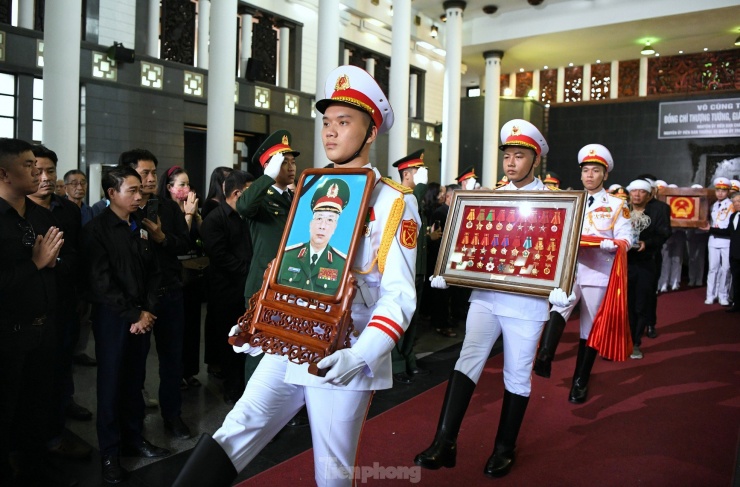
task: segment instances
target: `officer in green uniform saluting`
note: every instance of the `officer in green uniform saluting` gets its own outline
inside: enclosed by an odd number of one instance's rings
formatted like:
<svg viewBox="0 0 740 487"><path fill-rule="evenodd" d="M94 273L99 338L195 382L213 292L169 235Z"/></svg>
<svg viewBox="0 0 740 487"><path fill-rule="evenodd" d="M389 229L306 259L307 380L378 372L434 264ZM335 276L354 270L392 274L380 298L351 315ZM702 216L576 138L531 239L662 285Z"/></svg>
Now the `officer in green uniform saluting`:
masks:
<svg viewBox="0 0 740 487"><path fill-rule="evenodd" d="M312 198L311 205L313 216L309 226L309 242L296 244L285 248L277 283L300 289L312 291L334 296L339 286L346 263L346 255L328 244L337 227L339 216L349 201L350 193L347 183L341 179L333 178L325 181L317 188Z"/></svg>

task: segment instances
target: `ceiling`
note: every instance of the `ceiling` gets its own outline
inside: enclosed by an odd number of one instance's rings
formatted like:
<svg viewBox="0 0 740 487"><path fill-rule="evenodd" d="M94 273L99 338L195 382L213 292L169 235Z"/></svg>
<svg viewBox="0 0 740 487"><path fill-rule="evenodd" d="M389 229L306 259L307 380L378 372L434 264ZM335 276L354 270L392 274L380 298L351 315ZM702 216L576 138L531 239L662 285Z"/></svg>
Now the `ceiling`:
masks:
<svg viewBox="0 0 740 487"><path fill-rule="evenodd" d="M681 51L688 53L737 49L733 42L740 36L740 2L735 0L543 0L541 5L534 7L525 0L468 0L463 15L463 64L468 68L463 77L463 85L479 84L486 68L482 52L490 50L503 50L502 73L506 73L564 66L641 58L640 51L646 40L651 40L659 55L677 55ZM441 0L413 0L412 9L431 19L440 27L439 41L444 48L444 24L439 18L444 12ZM485 5L497 5L497 12L490 15L482 12Z"/></svg>

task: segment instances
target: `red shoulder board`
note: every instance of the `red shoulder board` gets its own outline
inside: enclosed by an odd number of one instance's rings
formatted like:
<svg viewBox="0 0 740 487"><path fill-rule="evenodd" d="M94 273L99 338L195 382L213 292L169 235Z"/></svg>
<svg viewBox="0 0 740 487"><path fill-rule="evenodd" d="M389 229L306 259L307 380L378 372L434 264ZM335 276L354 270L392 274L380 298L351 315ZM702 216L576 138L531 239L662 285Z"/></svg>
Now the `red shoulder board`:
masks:
<svg viewBox="0 0 740 487"><path fill-rule="evenodd" d="M416 221L412 219L403 220L401 226L401 244L405 247L410 249L414 249L417 245L418 229L418 225Z"/></svg>

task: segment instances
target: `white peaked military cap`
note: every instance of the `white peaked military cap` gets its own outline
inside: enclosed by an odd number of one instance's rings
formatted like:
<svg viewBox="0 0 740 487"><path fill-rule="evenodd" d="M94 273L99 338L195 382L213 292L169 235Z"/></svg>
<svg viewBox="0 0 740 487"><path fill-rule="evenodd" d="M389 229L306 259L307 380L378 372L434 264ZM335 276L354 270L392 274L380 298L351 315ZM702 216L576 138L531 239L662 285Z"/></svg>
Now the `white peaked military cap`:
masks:
<svg viewBox="0 0 740 487"><path fill-rule="evenodd" d="M549 147L544 137L538 129L531 123L522 119L513 119L504 124L500 132L501 144L499 148L503 151L506 147L513 146L520 146L529 148L535 151L536 154L544 156L548 153Z"/></svg>
<svg viewBox="0 0 740 487"><path fill-rule="evenodd" d="M716 190L717 189L730 189L731 185L731 183L729 179L725 177L718 177L714 179L713 184Z"/></svg>
<svg viewBox="0 0 740 487"><path fill-rule="evenodd" d="M341 102L366 112L371 116L378 130L378 134L387 133L394 123L394 114L388 99L374 78L366 71L361 68L350 65L343 65L333 70L326 79L324 91L326 98L316 101L316 109L323 114L332 103Z"/></svg>
<svg viewBox="0 0 740 487"><path fill-rule="evenodd" d="M600 144L589 144L580 149L578 156L579 166L588 163L597 163L603 165L610 173L614 166L613 158L609 150L604 146Z"/></svg>

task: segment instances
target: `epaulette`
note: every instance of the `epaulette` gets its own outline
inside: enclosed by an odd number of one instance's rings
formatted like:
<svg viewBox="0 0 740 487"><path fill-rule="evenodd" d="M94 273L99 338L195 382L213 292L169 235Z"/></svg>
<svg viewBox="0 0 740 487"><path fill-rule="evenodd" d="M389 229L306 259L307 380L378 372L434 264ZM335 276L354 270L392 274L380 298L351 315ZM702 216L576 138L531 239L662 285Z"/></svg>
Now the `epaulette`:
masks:
<svg viewBox="0 0 740 487"><path fill-rule="evenodd" d="M305 245L306 244L302 242L302 243L295 244L290 246L287 246L284 250L284 251L288 251L293 250L300 247Z"/></svg>
<svg viewBox="0 0 740 487"><path fill-rule="evenodd" d="M390 178L386 177L381 177L381 181L395 189L400 192L405 194L409 194L413 193L413 190L397 182Z"/></svg>
<svg viewBox="0 0 740 487"><path fill-rule="evenodd" d="M335 253L341 257L345 260L347 259L347 255L334 247L331 247L331 250Z"/></svg>

